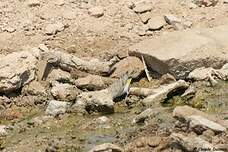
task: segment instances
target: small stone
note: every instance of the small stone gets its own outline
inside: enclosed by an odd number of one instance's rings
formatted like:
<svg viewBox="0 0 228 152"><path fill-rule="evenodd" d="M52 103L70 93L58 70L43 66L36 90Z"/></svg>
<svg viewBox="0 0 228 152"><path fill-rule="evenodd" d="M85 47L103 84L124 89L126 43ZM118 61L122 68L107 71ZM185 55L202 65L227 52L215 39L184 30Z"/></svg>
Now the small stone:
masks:
<svg viewBox="0 0 228 152"><path fill-rule="evenodd" d="M106 86L101 76L95 75L89 75L83 78L80 78L75 81L75 85L79 88L81 89L96 90L100 90L105 88Z"/></svg>
<svg viewBox="0 0 228 152"><path fill-rule="evenodd" d="M224 5L225 4L228 4L228 0L223 0Z"/></svg>
<svg viewBox="0 0 228 152"><path fill-rule="evenodd" d="M141 3L136 3L134 8L132 9L137 13L143 13L149 11L153 10L152 9L152 4L151 3L143 2L139 2Z"/></svg>
<svg viewBox="0 0 228 152"><path fill-rule="evenodd" d="M37 95L45 96L47 95L46 90L44 86L42 86L42 84L36 81L33 81L31 82L22 89L22 94L27 95L32 95L39 96Z"/></svg>
<svg viewBox="0 0 228 152"><path fill-rule="evenodd" d="M171 14L168 14L164 16L165 21L169 24L172 25L176 24L177 23L181 23L181 19L178 18Z"/></svg>
<svg viewBox="0 0 228 152"><path fill-rule="evenodd" d="M15 32L17 30L15 28L11 27L7 27L2 31L5 31L11 33Z"/></svg>
<svg viewBox="0 0 228 152"><path fill-rule="evenodd" d="M182 23L185 28L188 28L192 27L193 23L190 21L186 21Z"/></svg>
<svg viewBox="0 0 228 152"><path fill-rule="evenodd" d="M218 2L218 0L192 0L193 3L200 7L206 7L215 6Z"/></svg>
<svg viewBox="0 0 228 152"><path fill-rule="evenodd" d="M156 16L154 17L153 17L148 21L147 26L148 24L148 29L151 30L161 30L159 29L163 28L164 25L166 25L166 23L163 17L161 16Z"/></svg>
<svg viewBox="0 0 228 152"><path fill-rule="evenodd" d="M55 100L51 100L48 104L47 108L45 112L47 115L57 116L57 115L66 113L67 110L70 104L69 102L64 102Z"/></svg>
<svg viewBox="0 0 228 152"><path fill-rule="evenodd" d="M169 84L175 82L176 82L176 80L174 76L168 73L169 74L166 74L162 75L162 76L159 81L161 85L165 84Z"/></svg>
<svg viewBox="0 0 228 152"><path fill-rule="evenodd" d="M193 3L189 3L188 6L190 9L194 9L197 8L197 5Z"/></svg>
<svg viewBox="0 0 228 152"><path fill-rule="evenodd" d="M152 16L151 12L145 12L147 13L143 13L139 15L141 20L145 25Z"/></svg>
<svg viewBox="0 0 228 152"><path fill-rule="evenodd" d="M58 33L59 32L63 31L64 30L66 26L64 24L60 23L55 23L53 24L48 24L45 29L45 34L50 35L54 35Z"/></svg>
<svg viewBox="0 0 228 152"><path fill-rule="evenodd" d="M103 16L104 15L104 11L102 7L101 6L97 6L89 9L89 14L94 17L98 18Z"/></svg>
<svg viewBox="0 0 228 152"><path fill-rule="evenodd" d="M6 129L7 129L7 126L3 125L0 125L0 138L2 136L6 136L8 133Z"/></svg>
<svg viewBox="0 0 228 152"><path fill-rule="evenodd" d="M91 149L89 152L123 152L123 149L116 145L109 143L103 143L105 144L98 145Z"/></svg>
<svg viewBox="0 0 228 152"><path fill-rule="evenodd" d="M28 0L27 3L27 4L29 7L33 7L40 6L40 1L38 0Z"/></svg>
<svg viewBox="0 0 228 152"><path fill-rule="evenodd" d="M63 0L56 0L55 3L55 4L59 6L63 6L65 3L65 1Z"/></svg>
<svg viewBox="0 0 228 152"><path fill-rule="evenodd" d="M60 69L53 69L48 75L47 80L50 82L54 81L63 82L70 82L72 80L71 75L71 74L67 72Z"/></svg>
<svg viewBox="0 0 228 152"><path fill-rule="evenodd" d="M52 84L53 86L51 90L51 95L52 93L53 97L59 100L69 101L73 101L77 98L77 94L78 95L80 91L79 90L76 86L66 83L53 82Z"/></svg>

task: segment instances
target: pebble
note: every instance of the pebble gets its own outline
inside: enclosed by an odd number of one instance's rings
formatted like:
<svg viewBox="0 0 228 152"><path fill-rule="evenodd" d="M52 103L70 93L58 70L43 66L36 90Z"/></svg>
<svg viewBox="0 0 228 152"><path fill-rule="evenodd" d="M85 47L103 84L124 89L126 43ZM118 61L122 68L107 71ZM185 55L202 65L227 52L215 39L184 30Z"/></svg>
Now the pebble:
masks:
<svg viewBox="0 0 228 152"><path fill-rule="evenodd" d="M98 6L90 8L88 13L92 16L98 18L103 16L104 14L104 10L101 6Z"/></svg>
<svg viewBox="0 0 228 152"><path fill-rule="evenodd" d="M163 29L163 27L166 23L163 17L161 16L157 16L153 17L148 21L147 26L148 24L148 29L151 30L160 30L162 27Z"/></svg>

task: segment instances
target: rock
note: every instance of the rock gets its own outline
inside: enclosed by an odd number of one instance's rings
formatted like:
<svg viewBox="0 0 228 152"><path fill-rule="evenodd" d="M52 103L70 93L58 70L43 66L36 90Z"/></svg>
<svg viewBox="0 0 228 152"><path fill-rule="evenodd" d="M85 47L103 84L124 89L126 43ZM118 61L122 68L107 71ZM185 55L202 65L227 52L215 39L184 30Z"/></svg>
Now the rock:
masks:
<svg viewBox="0 0 228 152"><path fill-rule="evenodd" d="M47 80L47 81L52 82L52 81L65 82L70 82L72 81L71 74L67 72L60 69L52 69L48 75Z"/></svg>
<svg viewBox="0 0 228 152"><path fill-rule="evenodd" d="M143 64L139 58L135 57L128 57L115 64L113 68L114 69L115 69L113 73L111 75L112 78L119 78L126 74L132 74L133 76L133 78L137 78L144 70L144 68Z"/></svg>
<svg viewBox="0 0 228 152"><path fill-rule="evenodd" d="M223 0L224 5L225 4L228 4L228 0Z"/></svg>
<svg viewBox="0 0 228 152"><path fill-rule="evenodd" d="M56 0L55 3L55 4L59 6L63 6L65 3L65 1L63 0Z"/></svg>
<svg viewBox="0 0 228 152"><path fill-rule="evenodd" d="M8 134L7 130L7 126L3 125L0 125L0 138L2 136L6 136Z"/></svg>
<svg viewBox="0 0 228 152"><path fill-rule="evenodd" d="M56 116L60 115L61 114L65 114L70 105L70 103L68 102L64 102L55 100L51 100L48 104L48 105L45 112L47 115Z"/></svg>
<svg viewBox="0 0 228 152"><path fill-rule="evenodd" d="M162 75L163 76L159 79L159 83L162 85L165 84L169 84L175 82L176 80L174 76L170 74L166 74Z"/></svg>
<svg viewBox="0 0 228 152"><path fill-rule="evenodd" d="M171 14L168 14L164 16L165 21L169 24L172 25L176 24L177 23L181 23L181 19L178 18Z"/></svg>
<svg viewBox="0 0 228 152"><path fill-rule="evenodd" d="M189 117L190 124L190 128L192 128L196 133L201 134L203 130L204 131L208 129L210 129L217 133L224 132L226 131L226 128L217 123L216 123L201 116L193 115Z"/></svg>
<svg viewBox="0 0 228 152"><path fill-rule="evenodd" d="M190 85L186 82L182 80L180 80L178 81L167 85L163 85L158 88L154 89L153 90L154 93L151 95L143 99L142 102L145 105L152 105L152 104L157 102L161 102L168 98L172 97L173 94L178 94L178 93L180 94L184 92L189 86Z"/></svg>
<svg viewBox="0 0 228 152"><path fill-rule="evenodd" d="M4 29L2 30L10 33L12 33L16 31L16 29L12 27L11 27L7 27Z"/></svg>
<svg viewBox="0 0 228 152"><path fill-rule="evenodd" d="M143 55L146 63L149 69L157 72L160 74L164 74L169 73L180 79L185 79L191 71L199 67L208 67L219 68L227 62L228 56L228 44L224 39L228 33L228 25L221 26L209 29L202 29L194 30L194 29L182 31L177 31L166 34L161 36L157 38L153 38L142 41L130 47L129 48L129 55L134 56L140 57Z"/></svg>
<svg viewBox="0 0 228 152"><path fill-rule="evenodd" d="M63 24L59 22L58 23L50 24L47 25L45 29L45 34L50 35L54 35L58 33L59 32L63 31L64 30L66 26Z"/></svg>
<svg viewBox="0 0 228 152"><path fill-rule="evenodd" d="M135 7L132 9L137 13L143 13L149 11L153 10L152 9L152 3L144 2L145 1L142 2L134 3Z"/></svg>
<svg viewBox="0 0 228 152"><path fill-rule="evenodd" d="M190 86L185 92L183 92L185 93L180 96L183 97L194 96L196 93L197 92L195 86L191 85Z"/></svg>
<svg viewBox="0 0 228 152"><path fill-rule="evenodd" d="M111 70L111 66L113 65L113 62L109 61L110 62L105 62L98 60L100 59L94 58L80 58L67 53L65 53L61 51L56 51L52 52L52 54L53 55L57 58L58 58L58 65L64 70L69 71L73 69L75 69L79 70L93 74L103 75L107 75L110 74Z"/></svg>
<svg viewBox="0 0 228 152"><path fill-rule="evenodd" d="M191 135L185 135L178 133L172 133L171 136L172 140L173 139L185 149L188 151L195 151L195 150L197 151L201 149L212 149L216 147L214 146L208 142L199 137L195 136L190 134Z"/></svg>
<svg viewBox="0 0 228 152"><path fill-rule="evenodd" d="M152 17L148 22L147 25L149 30L160 30L165 24L166 26L166 23L163 17L161 16L154 16L156 17Z"/></svg>
<svg viewBox="0 0 228 152"><path fill-rule="evenodd" d="M105 144L98 145L91 149L89 152L123 152L123 149L116 145L109 143L103 143Z"/></svg>
<svg viewBox="0 0 228 152"><path fill-rule="evenodd" d="M228 128L227 122L223 120L221 120L211 115L205 113L189 106L185 105L186 106L179 106L174 109L173 113L173 117L174 117L183 122L187 122L189 121L189 117L193 115L196 115L201 116L211 121L213 121L227 128Z"/></svg>
<svg viewBox="0 0 228 152"><path fill-rule="evenodd" d="M7 55L1 58L0 63L0 93L15 91L15 90L19 89L24 86L30 82L35 79L36 63L37 65L38 60L35 52L31 51L23 51L21 52L15 52Z"/></svg>
<svg viewBox="0 0 228 152"><path fill-rule="evenodd" d="M66 83L53 82L52 85L51 93L55 99L65 101L74 101L77 97L80 91L79 90L76 86Z"/></svg>
<svg viewBox="0 0 228 152"><path fill-rule="evenodd" d="M148 119L150 119L154 117L160 113L162 109L160 108L155 109L157 108L150 109L152 108L149 108L145 110L138 115L134 118L133 123L141 123Z"/></svg>
<svg viewBox="0 0 228 152"><path fill-rule="evenodd" d="M192 0L193 3L200 7L204 7L202 6L206 7L215 6L218 2L218 0Z"/></svg>
<svg viewBox="0 0 228 152"><path fill-rule="evenodd" d="M41 5L39 0L28 0L27 3L27 4L29 7L33 7L40 6Z"/></svg>
<svg viewBox="0 0 228 152"><path fill-rule="evenodd" d="M97 6L89 9L89 14L94 17L98 18L103 16L104 15L104 11L102 7L101 6Z"/></svg>
<svg viewBox="0 0 228 152"><path fill-rule="evenodd" d="M141 20L144 24L146 24L152 16L151 12L145 12L147 13L143 13L139 15Z"/></svg>
<svg viewBox="0 0 228 152"><path fill-rule="evenodd" d="M145 88L131 87L129 91L129 94L132 95L141 96L146 97L154 93L154 90L149 88Z"/></svg>
<svg viewBox="0 0 228 152"><path fill-rule="evenodd" d="M23 95L27 95L42 96L46 96L47 94L45 87L40 83L36 81L33 81L31 82L27 85L23 87L22 92Z"/></svg>
<svg viewBox="0 0 228 152"><path fill-rule="evenodd" d="M114 111L114 104L112 96L112 94L106 89L98 91L84 92L83 92L79 95L75 105L74 106L75 111L78 112L83 112L85 111L89 113L97 112L104 113L113 113Z"/></svg>
<svg viewBox="0 0 228 152"><path fill-rule="evenodd" d="M94 90L100 90L105 88L106 86L101 76L95 75L89 75L83 78L80 78L75 81L75 85L79 88L81 89Z"/></svg>

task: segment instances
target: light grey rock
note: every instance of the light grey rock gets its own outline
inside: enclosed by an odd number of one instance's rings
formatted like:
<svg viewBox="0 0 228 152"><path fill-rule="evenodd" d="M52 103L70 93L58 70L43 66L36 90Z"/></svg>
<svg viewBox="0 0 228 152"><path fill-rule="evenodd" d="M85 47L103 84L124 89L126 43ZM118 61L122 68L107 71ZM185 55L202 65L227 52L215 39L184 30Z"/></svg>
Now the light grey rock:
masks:
<svg viewBox="0 0 228 152"><path fill-rule="evenodd" d="M217 123L223 126L224 127L228 128L228 124L227 121L223 120L217 118L212 115L207 114L201 111L186 105L184 106L178 106L174 109L173 113L173 117L174 117L183 122L189 122L189 117L193 115L196 115L204 117L204 118Z"/></svg>
<svg viewBox="0 0 228 152"><path fill-rule="evenodd" d="M29 85L24 86L22 90L22 94L27 95L43 96L46 96L47 94L47 90L45 88L40 82L36 81L33 81L28 84Z"/></svg>
<svg viewBox="0 0 228 152"><path fill-rule="evenodd" d="M76 112L81 113L81 112L84 113L85 111L89 113L97 112L102 113L113 113L114 111L114 104L113 100L112 95L107 89L103 89L105 90L87 92L83 92L79 95L77 100L75 104L76 105L73 105L75 113Z"/></svg>
<svg viewBox="0 0 228 152"><path fill-rule="evenodd" d="M134 3L135 7L132 9L137 13L143 13L149 11L151 11L153 7L152 8L152 3L146 2L143 1L143 2Z"/></svg>
<svg viewBox="0 0 228 152"><path fill-rule="evenodd" d="M224 132L226 131L226 128L219 124L205 118L201 116L193 115L188 118L190 122L190 127L197 132L202 131L206 131L204 130L210 129L217 133Z"/></svg>
<svg viewBox="0 0 228 152"><path fill-rule="evenodd" d="M4 125L0 125L0 138L2 136L6 136L8 133L7 128L8 127Z"/></svg>
<svg viewBox="0 0 228 152"><path fill-rule="evenodd" d="M137 78L144 70L144 67L142 62L139 58L135 57L128 57L124 59L117 63L113 66L114 71L111 75L112 78L119 78L126 74L132 74L133 78Z"/></svg>
<svg viewBox="0 0 228 152"><path fill-rule="evenodd" d="M100 90L105 88L106 86L101 76L95 75L89 75L83 78L79 78L75 81L75 85L79 88L81 89L96 90Z"/></svg>
<svg viewBox="0 0 228 152"><path fill-rule="evenodd" d="M89 14L94 17L98 18L103 16L104 14L104 9L100 6L96 6L89 9Z"/></svg>
<svg viewBox="0 0 228 152"><path fill-rule="evenodd" d="M151 12L147 12L145 13L139 14L139 16L141 20L144 24L146 24L152 16Z"/></svg>
<svg viewBox="0 0 228 152"><path fill-rule="evenodd" d="M168 95L170 96L173 91L174 93L174 91L179 89L180 90L186 90L189 86L190 85L186 82L182 80L180 80L178 81L167 85L163 85L158 88L154 89L153 90L154 93L143 99L142 102L145 105L151 105L157 102L161 102L165 100L168 96Z"/></svg>
<svg viewBox="0 0 228 152"><path fill-rule="evenodd" d="M178 133L172 133L171 136L171 138L181 145L183 147L188 151L193 151L195 150L200 151L200 149L211 149L215 148L215 146L206 141L201 138L190 134L191 135L186 135Z"/></svg>
<svg viewBox="0 0 228 152"><path fill-rule="evenodd" d="M74 101L76 99L80 92L78 88L77 90L77 87L73 85L66 83L53 82L52 85L51 93L55 99L63 101Z"/></svg>
<svg viewBox="0 0 228 152"><path fill-rule="evenodd" d="M59 22L58 23L48 24L45 28L45 34L50 35L54 35L58 33L59 32L60 32L64 30L66 26L63 24Z"/></svg>
<svg viewBox="0 0 228 152"><path fill-rule="evenodd" d="M155 117L161 110L162 109L157 109L153 108L155 109L149 108L145 110L138 115L134 118L133 123L141 123L148 119Z"/></svg>
<svg viewBox="0 0 228 152"><path fill-rule="evenodd" d="M168 14L164 16L165 21L169 24L172 25L173 25L177 23L181 23L181 19L180 19L175 16L171 14Z"/></svg>
<svg viewBox="0 0 228 152"><path fill-rule="evenodd" d="M163 16L154 16L156 17L152 17L148 22L147 25L149 30L160 30L164 25L165 27L166 23Z"/></svg>
<svg viewBox="0 0 228 152"><path fill-rule="evenodd" d="M228 44L226 40L228 33L228 25L224 25L209 29L194 29L182 31L177 31L155 38L147 39L133 45L129 47L129 55L141 57L143 55L149 70L153 70L161 74L169 73L180 79L185 79L191 71L199 67L206 67L219 68L227 62L228 56Z"/></svg>
<svg viewBox="0 0 228 152"><path fill-rule="evenodd" d="M27 5L30 7L34 7L42 5L41 4L39 0L28 0L27 3Z"/></svg>
<svg viewBox="0 0 228 152"><path fill-rule="evenodd" d="M60 69L52 69L48 75L47 80L47 81L52 82L52 81L65 82L71 82L72 80L71 74L68 72L64 71Z"/></svg>
<svg viewBox="0 0 228 152"><path fill-rule="evenodd" d="M67 111L70 105L70 104L69 102L65 102L54 100L53 100L49 101L49 102L45 112L47 115L56 116L61 114L65 114Z"/></svg>
<svg viewBox="0 0 228 152"><path fill-rule="evenodd" d="M0 59L0 93L14 91L24 86L30 82L35 79L36 63L37 65L38 59L35 52L31 51L23 51L21 52L15 52L5 56Z"/></svg>
<svg viewBox="0 0 228 152"><path fill-rule="evenodd" d="M123 149L116 145L109 143L103 143L105 144L98 145L91 149L89 152L123 152Z"/></svg>

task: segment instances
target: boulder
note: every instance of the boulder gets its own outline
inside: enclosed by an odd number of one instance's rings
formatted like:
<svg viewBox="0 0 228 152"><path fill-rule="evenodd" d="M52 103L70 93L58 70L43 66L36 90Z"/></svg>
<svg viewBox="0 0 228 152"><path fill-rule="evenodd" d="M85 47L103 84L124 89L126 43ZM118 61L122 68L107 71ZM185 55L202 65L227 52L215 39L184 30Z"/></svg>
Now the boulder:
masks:
<svg viewBox="0 0 228 152"><path fill-rule="evenodd" d="M228 29L228 25L221 26L209 29L194 29L183 31L177 31L166 34L156 38L152 38L144 40L129 47L129 55L141 57L143 55L144 58L149 70L155 71L160 74L164 74L169 73L175 76L176 78L185 79L191 71L199 67L208 67L219 68L227 62L228 56L228 45L227 41Z"/></svg>
<svg viewBox="0 0 228 152"><path fill-rule="evenodd" d="M105 144L98 145L91 149L89 152L123 152L123 149L116 145L109 143L103 143Z"/></svg>
<svg viewBox="0 0 228 152"><path fill-rule="evenodd" d="M75 81L75 85L79 88L81 89L96 90L100 90L105 88L106 86L101 76L95 75L89 75L83 78L80 78Z"/></svg>
<svg viewBox="0 0 228 152"><path fill-rule="evenodd" d="M190 128L192 128L196 133L201 134L203 130L204 131L208 129L210 129L217 133L225 132L226 130L226 128L217 123L216 123L201 116L193 115L188 118L190 122Z"/></svg>
<svg viewBox="0 0 228 152"><path fill-rule="evenodd" d="M67 109L69 108L70 104L69 102L65 102L54 100L53 100L49 101L49 102L45 112L47 115L55 116L59 116L58 115L66 113Z"/></svg>
<svg viewBox="0 0 228 152"><path fill-rule="evenodd" d="M35 53L39 53L38 52L28 51L22 51L20 52L15 52L7 55L3 57L1 57L0 62L0 93L3 93L17 90L24 86L30 82L35 79L36 63L37 65L38 59Z"/></svg>
<svg viewBox="0 0 228 152"><path fill-rule="evenodd" d="M76 86L66 83L53 82L52 85L51 93L55 99L63 101L74 101L77 97L80 91L79 90Z"/></svg>
<svg viewBox="0 0 228 152"><path fill-rule="evenodd" d="M139 15L140 18L143 23L146 24L152 16L151 12L145 12L147 13L143 13Z"/></svg>
<svg viewBox="0 0 228 152"><path fill-rule="evenodd" d="M145 105L152 105L153 103L160 102L164 101L166 99L178 94L184 93L184 92L189 86L190 85L186 82L182 80L180 80L178 81L167 85L163 85L158 88L153 89L153 91L154 93L143 99L142 102Z"/></svg>
<svg viewBox="0 0 228 152"><path fill-rule="evenodd" d="M144 71L144 67L142 62L139 58L135 57L128 57L115 64L113 68L115 69L111 76L111 77L115 78L119 78L126 74L132 74L134 78L136 78Z"/></svg>

